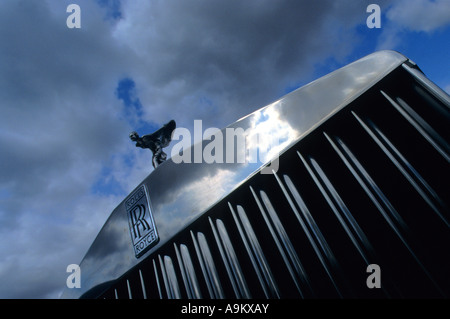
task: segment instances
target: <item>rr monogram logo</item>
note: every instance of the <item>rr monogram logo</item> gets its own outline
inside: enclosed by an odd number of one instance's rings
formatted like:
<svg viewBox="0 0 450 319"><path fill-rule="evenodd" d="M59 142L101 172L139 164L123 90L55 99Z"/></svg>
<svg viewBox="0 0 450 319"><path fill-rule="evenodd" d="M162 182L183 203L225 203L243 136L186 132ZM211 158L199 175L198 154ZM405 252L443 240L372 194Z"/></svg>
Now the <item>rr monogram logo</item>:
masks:
<svg viewBox="0 0 450 319"><path fill-rule="evenodd" d="M145 185L142 185L129 195L125 201L125 208L127 212L131 238L135 254L138 259L141 256L159 241L158 235L153 218L149 203L148 194Z"/></svg>
<svg viewBox="0 0 450 319"><path fill-rule="evenodd" d="M146 209L144 205L140 204L134 207L130 212L132 220L132 225L133 233L135 238L140 238L141 236L140 227L142 228L142 232L146 232L145 231L150 229L150 225L148 223L145 219L145 217Z"/></svg>

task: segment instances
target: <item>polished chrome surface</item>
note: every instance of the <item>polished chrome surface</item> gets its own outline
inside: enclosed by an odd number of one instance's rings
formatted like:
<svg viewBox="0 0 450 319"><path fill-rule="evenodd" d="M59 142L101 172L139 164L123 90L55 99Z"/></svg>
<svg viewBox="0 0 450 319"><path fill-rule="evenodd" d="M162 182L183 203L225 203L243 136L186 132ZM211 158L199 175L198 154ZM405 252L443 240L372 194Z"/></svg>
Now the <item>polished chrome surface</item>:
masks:
<svg viewBox="0 0 450 319"><path fill-rule="evenodd" d="M65 289L61 298L78 298L93 287L116 279L154 252L220 200L260 170L266 164L261 162L231 163L180 163L174 157L163 163L141 183L147 187L151 209L160 241L140 258L136 258L132 246L124 201L111 214L81 263L82 276L81 289ZM270 133L280 142L273 151L274 158L299 140L407 60L403 55L391 51L379 51L304 86L263 108L232 124L227 128L242 128L251 134ZM210 296L214 298L224 297L217 271L203 232L191 233L195 249L188 252L181 244L179 253L182 257L185 279L178 278L187 282L192 296L201 297L196 282L201 274L206 281ZM236 223L244 231L241 235L247 244L260 280L265 287L266 297L277 297L279 293L268 264L250 225L244 207L229 205ZM365 258L371 251L364 239L365 235L351 216L330 183L321 173L320 167L312 158L302 159L314 172L314 176L319 176L318 184L332 192L327 199L333 206L348 234ZM225 260L237 292L244 297L249 296L245 283L240 274L240 265L234 257L227 239L226 227L218 220L213 220L211 224L216 230L223 252L222 256ZM285 257L284 262L290 266L292 276L298 277L297 284L301 292L307 285L307 278L302 277L302 263L290 247L289 241L283 234L283 229L269 211L269 216L274 224L272 236L276 238ZM160 255L153 262L159 291L168 291L173 298L179 296L174 268L176 264L170 257ZM307 212L302 212L303 216L298 215L299 221L305 219L304 229L309 229L311 241L330 275L336 265L324 239ZM194 274L189 262L195 253L200 261L202 273ZM246 147L251 153L266 145L249 143ZM268 210L270 206L263 196L263 202ZM202 148L209 142L203 141Z"/></svg>

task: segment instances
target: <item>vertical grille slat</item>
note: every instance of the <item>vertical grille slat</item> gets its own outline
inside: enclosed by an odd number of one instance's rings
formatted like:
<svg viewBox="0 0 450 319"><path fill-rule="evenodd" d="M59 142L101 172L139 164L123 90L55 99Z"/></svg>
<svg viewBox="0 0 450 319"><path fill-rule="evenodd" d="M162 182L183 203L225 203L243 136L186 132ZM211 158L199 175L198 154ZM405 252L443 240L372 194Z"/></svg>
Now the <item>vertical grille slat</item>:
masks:
<svg viewBox="0 0 450 319"><path fill-rule="evenodd" d="M445 159L450 163L450 158L449 156L450 150L448 145L442 137L434 130L432 126L428 124L425 120L406 103L401 97L397 97L396 99L398 103L414 121L420 127L427 133L429 142L435 146Z"/></svg>
<svg viewBox="0 0 450 319"><path fill-rule="evenodd" d="M197 254L202 270L208 289L211 298L220 299L224 299L224 293L222 287L211 252L208 245L205 235L201 232L197 232L197 240L192 231L191 232L192 237Z"/></svg>
<svg viewBox="0 0 450 319"><path fill-rule="evenodd" d="M164 285L166 293L168 298L171 299L173 298L173 294L172 294L167 276L167 273L166 273L163 261L160 255L158 255L158 259Z"/></svg>
<svg viewBox="0 0 450 319"><path fill-rule="evenodd" d="M373 252L371 245L366 236L358 224L332 184L329 180L326 175L314 159L310 158L311 163L316 171L314 171L310 166L303 156L297 151L298 155L318 187L337 218L355 247L356 248L366 264L369 265L371 259L368 254Z"/></svg>
<svg viewBox="0 0 450 319"><path fill-rule="evenodd" d="M353 116L357 119L359 123L397 168L404 176L407 180L447 226L450 227L449 221L443 216L442 211L448 211L448 209L443 201L434 190L427 182L407 160L393 144L373 122L367 119L367 123L360 118L355 112L352 112Z"/></svg>
<svg viewBox="0 0 450 319"><path fill-rule="evenodd" d="M250 189L253 196L274 240L278 249L296 287L301 297L305 297L300 284L297 278L298 276L303 283L309 290L312 293L308 277L301 263L299 258L294 249L290 240L269 199L264 191L260 191L262 200L271 219L275 226L276 232L273 228L259 199L251 186Z"/></svg>
<svg viewBox="0 0 450 319"><path fill-rule="evenodd" d="M427 276L433 281L434 280L425 267L414 252L410 245L400 230L395 224L400 225L403 230L407 232L409 231L408 227L397 211L379 188L354 155L348 148L343 141L342 141L336 136L337 144L325 133L324 134L328 140L352 173L380 211L389 225L395 232L410 253ZM393 219L386 213L389 212ZM392 221L396 219L396 223Z"/></svg>
<svg viewBox="0 0 450 319"><path fill-rule="evenodd" d="M179 246L181 251L181 256L186 273L187 281L190 288L191 293L192 297L198 299L202 298L202 294L200 288L196 274L196 272L187 246L183 244Z"/></svg>
<svg viewBox="0 0 450 319"><path fill-rule="evenodd" d="M147 295L145 285L145 281L142 274L142 272L139 268L139 274L141 286L142 289L143 299L147 299Z"/></svg>
<svg viewBox="0 0 450 319"><path fill-rule="evenodd" d="M272 271L259 242L258 238L255 233L243 206L239 205L238 204L237 209L238 215L243 226L253 252L256 259L260 268L270 293L271 298L280 298L280 293L276 282L272 273Z"/></svg>
<svg viewBox="0 0 450 319"><path fill-rule="evenodd" d="M250 299L251 297L246 281L241 269L238 259L234 250L233 245L223 222L220 218L216 220L217 231L211 219L209 217L210 224L212 229L225 266L236 297L237 298L241 298Z"/></svg>
<svg viewBox="0 0 450 319"><path fill-rule="evenodd" d="M450 108L450 99L449 95L424 76L424 74L416 69L411 67L406 64L402 64L402 68L403 68L414 77L415 80L427 91L427 95L431 95L437 99L443 107ZM448 109L446 110L448 118Z"/></svg>
<svg viewBox="0 0 450 319"><path fill-rule="evenodd" d="M341 140L337 137L335 137L338 141L337 145L324 131L324 135L355 178L378 209L380 211L387 222L396 233L401 237L400 231L397 226L398 225L405 230L409 230L405 222L379 187L374 181L370 175L356 158L355 156ZM397 221L395 224L393 220Z"/></svg>
<svg viewBox="0 0 450 319"><path fill-rule="evenodd" d="M180 299L181 295L179 286L176 273L175 270L171 257L167 256L164 256L164 266L167 277L169 290L170 290L170 294L172 298L176 299Z"/></svg>
<svg viewBox="0 0 450 319"><path fill-rule="evenodd" d="M127 280L126 283L127 283L128 297L129 299L133 299L130 285L129 280Z"/></svg>
<svg viewBox="0 0 450 319"><path fill-rule="evenodd" d="M396 102L387 94L381 90L382 94L399 113L419 132L434 148L447 162L450 162L450 157L448 154L448 144L443 141L441 137L419 116L402 100L400 99L402 107ZM405 111L405 106L407 108Z"/></svg>
<svg viewBox="0 0 450 319"><path fill-rule="evenodd" d="M303 216L302 218L290 197L287 193L280 179L274 174L294 213L316 254L327 274L330 280L341 299L343 296L337 284L333 274L341 273L339 265L334 255L322 233L317 225L308 208L302 199L292 182L289 176L285 175L285 180L287 185L293 196L295 201L300 209L299 209ZM309 229L305 224L304 219L308 225Z"/></svg>
<svg viewBox="0 0 450 319"><path fill-rule="evenodd" d="M202 298L202 297L195 271L189 251L187 246L183 244L179 245L179 249L177 244L174 242L174 247L176 256L181 274L182 279L186 290L187 298L192 299L198 299Z"/></svg>
<svg viewBox="0 0 450 319"><path fill-rule="evenodd" d="M273 279L271 272L263 253L249 222L243 210L242 206L238 206L238 212L241 222L239 220L231 204L227 203L231 212L235 223L238 229L241 238L247 251L247 253L251 260L254 269L257 275L261 285L267 298L272 298L274 297L279 298L279 294L277 286Z"/></svg>
<svg viewBox="0 0 450 319"><path fill-rule="evenodd" d="M163 299L162 291L160 283L157 269L155 260L153 258L152 262L153 264L153 268L155 276L157 287L160 299Z"/></svg>
<svg viewBox="0 0 450 319"><path fill-rule="evenodd" d="M188 281L185 267L178 248L176 243L174 243L174 246L176 257L178 261L178 266L179 266L183 282L186 290L187 296L189 299L193 299L192 287L191 283L188 283Z"/></svg>

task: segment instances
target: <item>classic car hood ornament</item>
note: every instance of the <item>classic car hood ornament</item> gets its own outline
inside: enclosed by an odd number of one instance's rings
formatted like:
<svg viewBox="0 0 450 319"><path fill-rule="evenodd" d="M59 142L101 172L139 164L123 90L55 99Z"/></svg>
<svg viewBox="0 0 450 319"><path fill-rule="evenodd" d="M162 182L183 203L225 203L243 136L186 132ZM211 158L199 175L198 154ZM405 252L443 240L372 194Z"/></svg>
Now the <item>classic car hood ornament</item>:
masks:
<svg viewBox="0 0 450 319"><path fill-rule="evenodd" d="M162 149L168 146L171 142L173 133L176 127L176 122L173 120L171 120L162 127L153 133L149 134L139 137L138 133L133 131L129 136L132 141L136 142L136 147L146 148L150 149L153 154L152 161L153 167L155 168L167 159L167 155Z"/></svg>

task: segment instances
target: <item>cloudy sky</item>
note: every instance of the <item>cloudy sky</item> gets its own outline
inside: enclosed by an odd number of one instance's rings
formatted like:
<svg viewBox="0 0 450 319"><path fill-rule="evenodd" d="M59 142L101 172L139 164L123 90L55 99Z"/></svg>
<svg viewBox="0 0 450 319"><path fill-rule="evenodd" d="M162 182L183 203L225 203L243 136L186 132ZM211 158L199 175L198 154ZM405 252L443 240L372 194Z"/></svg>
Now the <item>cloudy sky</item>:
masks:
<svg viewBox="0 0 450 319"><path fill-rule="evenodd" d="M334 0L307 1L295 0L0 0L0 298L58 298L68 276L66 265L79 263L110 213L151 171L151 152L137 149L127 136L133 129L142 134L150 133L173 118L178 126L192 129L195 119L203 120L203 127L223 127L295 89L348 63L380 49L397 50L414 60L435 83L450 93L450 0L398 0L394 1ZM372 2L381 6L381 29L368 29L366 8ZM66 7L73 2L81 7L81 29L68 29Z"/></svg>

